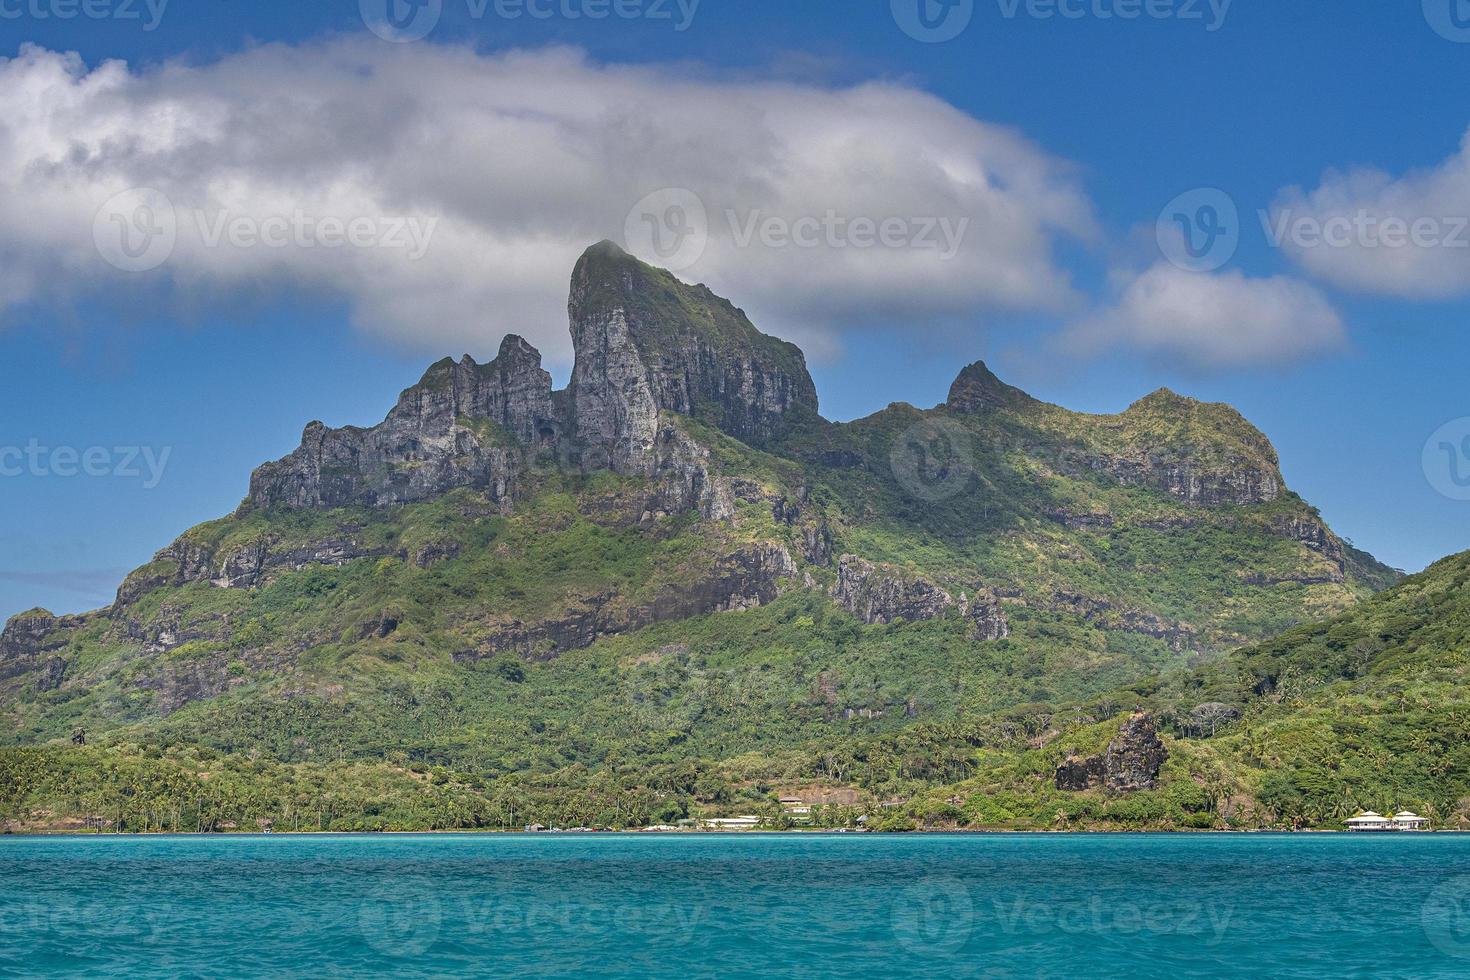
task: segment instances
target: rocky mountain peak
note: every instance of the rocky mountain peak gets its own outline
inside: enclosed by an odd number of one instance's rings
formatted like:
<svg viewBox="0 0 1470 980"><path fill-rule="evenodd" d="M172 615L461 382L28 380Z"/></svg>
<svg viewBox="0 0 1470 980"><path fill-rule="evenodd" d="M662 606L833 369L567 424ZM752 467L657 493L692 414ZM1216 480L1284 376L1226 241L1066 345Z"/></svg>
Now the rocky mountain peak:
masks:
<svg viewBox="0 0 1470 980"><path fill-rule="evenodd" d="M610 239L603 239L585 249L574 267L573 276L574 280L580 275L592 275L599 271L615 269L620 267L630 269L642 263Z"/></svg>
<svg viewBox="0 0 1470 980"><path fill-rule="evenodd" d="M553 407L550 374L541 367L541 354L521 337L506 336L495 359L482 365L466 354L459 362L447 357L431 366L418 383L405 390L383 422L369 429L355 427L331 428L317 421L306 427L300 447L284 459L260 466L252 476L245 508L279 506L310 507L379 506L425 500L459 486L478 486L509 506L517 475L512 449L556 442L563 426Z"/></svg>
<svg viewBox="0 0 1470 980"><path fill-rule="evenodd" d="M709 453L671 416L686 415L756 447L768 448L798 420L817 417L817 391L798 347L758 331L744 312L703 285L691 285L605 241L589 247L575 264L567 308L575 357L570 386L557 393L535 347L517 335L505 336L494 359L482 365L469 355L433 363L418 383L405 390L385 420L373 428L308 426L296 453L256 471L246 506L380 506L422 500L456 487L483 487L508 508L530 452L556 447L556 458L588 470L607 468L628 475L667 478L680 488L659 509L694 501L713 514L727 511L704 461ZM980 360L959 372L942 410L977 417L1000 411L1026 411L1038 440L1061 440L1076 456L1078 473L1110 476L1123 486L1152 486L1197 507L1272 502L1283 490L1275 453L1266 437L1229 406L1199 402L1163 389L1114 416L1088 416L1051 409L998 377Z"/></svg>
<svg viewBox="0 0 1470 980"><path fill-rule="evenodd" d="M670 273L641 262L608 241L590 247L579 260L573 274L568 307L575 359L570 390L577 442L587 449L604 451L609 467L627 473L648 473L653 465L659 411L669 411L698 418L756 446L778 435L795 416L817 412L817 394L800 348L760 332L743 312L702 285L685 284Z"/></svg>
<svg viewBox="0 0 1470 980"><path fill-rule="evenodd" d="M1030 396L1020 389L1002 382L988 367L984 361L977 361L963 369L951 387L945 404L950 410L971 414L979 414L1003 408L1017 408L1035 402Z"/></svg>

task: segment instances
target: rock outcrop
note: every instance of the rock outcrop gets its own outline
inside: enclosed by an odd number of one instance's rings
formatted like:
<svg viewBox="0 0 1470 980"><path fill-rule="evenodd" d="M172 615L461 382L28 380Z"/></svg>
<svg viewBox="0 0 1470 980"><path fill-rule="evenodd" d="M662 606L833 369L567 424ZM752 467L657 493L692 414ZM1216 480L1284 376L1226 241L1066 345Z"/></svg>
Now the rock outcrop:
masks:
<svg viewBox="0 0 1470 980"><path fill-rule="evenodd" d="M1002 409L1021 409L1037 404L1036 400L1020 389L1004 383L992 372L983 361L978 361L963 369L951 387L945 405L952 411L968 414L982 414Z"/></svg>
<svg viewBox="0 0 1470 980"><path fill-rule="evenodd" d="M1080 792L1102 784L1105 776L1105 768L1102 756L1098 755L1084 757L1070 755L1056 768L1055 783L1057 789L1069 792Z"/></svg>
<svg viewBox="0 0 1470 980"><path fill-rule="evenodd" d="M506 651L528 659L544 660L591 645L601 637L629 632L657 623L718 612L745 610L765 605L779 596L783 582L796 576L797 564L784 546L768 543L747 546L717 560L708 575L694 581L662 589L649 601L632 605L612 591L583 598L560 617L529 623L518 620L495 624L475 648L455 654L455 661L471 662Z"/></svg>
<svg viewBox="0 0 1470 980"><path fill-rule="evenodd" d="M1146 712L1135 712L1121 727L1118 735L1108 746L1104 756L1105 784L1112 792L1130 792L1155 788L1162 765L1167 758L1167 749L1158 736L1153 716Z"/></svg>
<svg viewBox="0 0 1470 980"><path fill-rule="evenodd" d="M839 558L837 580L830 592L842 606L868 625L891 623L900 619L910 622L921 622L941 618L952 609L971 619L981 639L992 640L1009 636L1009 625L999 605L992 597L978 592L973 598L962 592L958 597L926 578L889 565L878 565L851 554Z"/></svg>
<svg viewBox="0 0 1470 980"><path fill-rule="evenodd" d="M382 507L431 499L457 487L475 487L508 507L515 497L521 451L536 447L555 447L563 426L553 407L550 375L542 368L540 354L520 337L506 336L495 359L481 366L467 355L459 363L446 358L432 366L417 384L405 390L384 421L373 428L346 427L335 429L314 421L305 428L300 447L284 459L260 466L252 476L245 507L332 508L346 506Z"/></svg>
<svg viewBox="0 0 1470 980"><path fill-rule="evenodd" d="M186 535L155 554L151 562L128 576L119 588L113 607L114 612L124 610L144 595L159 588L207 581L220 588L252 588L262 583L270 572L298 571L311 565L339 566L361 558L387 556L388 550L366 546L351 535L353 529L344 526L342 535L300 544L280 545L270 537L264 536L219 555Z"/></svg>
<svg viewBox="0 0 1470 980"><path fill-rule="evenodd" d="M1274 532L1301 545L1322 557L1325 561L1310 572L1286 579L1274 579L1264 576L1258 576L1262 582L1291 581L1304 584L1339 583L1346 580L1346 561L1343 543L1314 512L1303 515L1282 515L1273 520L1271 527Z"/></svg>
<svg viewBox="0 0 1470 980"><path fill-rule="evenodd" d="M1101 629L1142 634L1165 641L1171 649L1180 652L1193 648L1200 631L1189 623L1172 622L1150 611L1133 608L1115 608L1109 599L1058 590L1052 596L1051 607L1079 616L1087 622Z"/></svg>
<svg viewBox="0 0 1470 980"><path fill-rule="evenodd" d="M801 412L817 413L817 395L800 348L757 331L742 311L701 285L688 286L668 273L638 261L608 241L589 247L574 269L568 307L575 358L570 390L575 422L575 436L586 466L605 465L619 472L646 475L653 471L662 410L708 421L736 439L759 445L780 433Z"/></svg>
<svg viewBox="0 0 1470 980"><path fill-rule="evenodd" d="M1191 507L1245 506L1273 502L1283 490L1280 475L1274 469L1261 466L1244 457L1234 459L1221 466L1207 466L1141 450L1123 455L1091 455L1084 460L1085 467L1096 473L1104 474L1124 486L1152 488L1166 493Z"/></svg>
<svg viewBox="0 0 1470 980"><path fill-rule="evenodd" d="M11 617L0 632L0 681L9 678L40 669L44 678L53 678L58 686L66 664L52 654L68 644L72 632L87 621L85 616L55 616L43 609L34 609ZM49 681L38 680L38 684L49 684ZM46 690L55 685L41 687Z"/></svg>
<svg viewBox="0 0 1470 980"><path fill-rule="evenodd" d="M1273 502L1284 491L1277 453L1268 438L1228 405L1201 402L1162 388L1131 405L1124 413L1110 418L1097 430L1099 451L1083 452L1083 470L1106 475L1123 485L1152 488L1163 492L1191 507L1247 506Z"/></svg>
<svg viewBox="0 0 1470 980"><path fill-rule="evenodd" d="M1118 734L1109 744L1103 754L1086 757L1071 754L1056 768L1055 785L1060 790L1074 792L1083 791L1101 785L1111 793L1127 793L1156 788L1161 767L1168 757L1167 749L1159 738L1152 715L1146 712L1134 712L1121 726Z"/></svg>
<svg viewBox="0 0 1470 980"><path fill-rule="evenodd" d="M437 362L416 385L407 389L382 423L370 428L307 425L297 451L255 470L243 509L262 507L327 508L350 506L382 507L428 500L459 487L479 488L506 511L514 504L528 458L551 451L557 461L657 480L650 513L695 510L719 520L729 517L729 494L710 475L707 450L697 445L676 417L691 416L757 446L782 432L792 419L817 412L816 391L798 347L759 332L740 310L702 286L690 286L604 242L587 250L574 269L568 307L575 359L569 390L554 393L538 352L520 337L506 336L495 359L482 366L469 357Z"/></svg>

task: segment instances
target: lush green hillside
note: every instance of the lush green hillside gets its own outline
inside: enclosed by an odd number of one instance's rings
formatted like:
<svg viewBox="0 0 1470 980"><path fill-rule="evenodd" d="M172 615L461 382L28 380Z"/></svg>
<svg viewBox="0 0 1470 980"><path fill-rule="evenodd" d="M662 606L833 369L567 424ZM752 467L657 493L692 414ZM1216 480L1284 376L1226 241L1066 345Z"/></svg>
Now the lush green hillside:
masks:
<svg viewBox="0 0 1470 980"><path fill-rule="evenodd" d="M1007 748L977 778L927 794L913 807L916 815L943 809L937 798L958 794L974 805L963 819L1014 820L1023 825L1079 825L1110 816L1114 808L1146 809L1154 819L1225 826L1297 825L1339 827L1342 819L1364 808L1389 813L1407 807L1432 818L1436 826L1470 827L1470 553L1453 556L1336 618L1300 628L1203 668L1175 672L1085 703L1029 710L1003 716L985 738ZM1151 709L1169 732L1170 757L1159 792L1113 801L1098 793L1057 793L1050 776L1074 742L1093 749L1116 722L1090 727L1088 722L1134 706ZM1184 799L1207 804L1194 818L1171 807ZM1009 743L1002 730L1016 726Z"/></svg>
<svg viewBox="0 0 1470 980"><path fill-rule="evenodd" d="M492 363L440 361L374 428L307 426L300 450L258 469L239 512L188 531L123 583L113 606L84 616L18 615L0 637L0 740L12 746L10 808L108 809L78 788L112 765L137 800L174 786L146 812L199 815L199 787L231 777L256 794L239 819L299 817L292 786L317 801L318 823L372 816L395 826L444 825L438 806L466 808L457 822L494 822L488 802L507 794L557 807L578 793L676 808L742 806L777 784L829 784L843 799L911 797L928 785L955 783L1018 736L1006 713L1028 704L1079 704L1152 676L1206 669L1231 650L1346 611L1399 576L1337 538L1312 508L1284 486L1270 442L1234 410L1159 391L1112 417L1070 413L1003 384L980 363L963 370L944 404L926 411L902 404L848 425L821 420L800 351L761 334L729 303L603 245L588 251L573 276L572 329L578 359L570 389L555 392L530 345L509 337Z"/></svg>
<svg viewBox="0 0 1470 980"><path fill-rule="evenodd" d="M619 692L625 738L596 738L616 725L598 683L621 685L619 650L536 666L506 659L477 671L477 694L504 706L506 689L548 702L520 741L520 755L435 765L383 744L412 745L437 729L464 732L465 746L497 744L497 736L425 702L402 702L356 732L379 758L284 762L312 741L311 726L336 724L305 706L254 719L249 753L219 734L246 726L244 718L179 712L194 722L108 738L106 745L0 749L0 812L14 827L58 825L58 818L99 817L135 828L254 827L259 819L304 829L496 827L535 821L564 825L633 826L696 814L757 811L782 826L777 795L834 801L817 811L821 823L852 826L864 812L875 827L1172 828L1336 827L1357 809L1416 809L1442 826L1470 827L1470 557L1457 555L1338 616L1194 669L1180 669L1097 697L987 711L976 705L937 722L784 718L769 694L780 689L781 655L767 659L768 687L737 687L715 668L745 663L752 636L768 637L770 648L829 631L816 604L794 598L737 617L738 631L716 626L727 614L685 625L690 646L710 644L704 671L683 667L684 650L647 664L644 686ZM1125 793L1058 790L1056 768L1070 756L1101 752L1136 707L1154 713L1168 754L1154 789ZM953 682L942 633L955 623L848 629L846 644L862 673L907 654L941 688ZM764 723L745 731L726 725L734 702L747 703ZM412 716L413 735L390 735L388 727ZM534 687L540 671L558 682Z"/></svg>

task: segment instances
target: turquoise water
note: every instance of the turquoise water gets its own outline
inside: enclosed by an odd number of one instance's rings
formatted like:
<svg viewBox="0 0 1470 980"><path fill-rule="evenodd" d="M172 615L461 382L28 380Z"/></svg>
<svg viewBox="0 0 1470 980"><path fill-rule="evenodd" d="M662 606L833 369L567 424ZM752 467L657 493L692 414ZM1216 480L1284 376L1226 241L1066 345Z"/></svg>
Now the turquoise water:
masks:
<svg viewBox="0 0 1470 980"><path fill-rule="evenodd" d="M651 977L723 976L1068 978L1089 976L1470 977L1470 835L879 836L875 835L428 835L424 836L143 838L129 837L0 838L0 974L169 975L441 975Z"/></svg>

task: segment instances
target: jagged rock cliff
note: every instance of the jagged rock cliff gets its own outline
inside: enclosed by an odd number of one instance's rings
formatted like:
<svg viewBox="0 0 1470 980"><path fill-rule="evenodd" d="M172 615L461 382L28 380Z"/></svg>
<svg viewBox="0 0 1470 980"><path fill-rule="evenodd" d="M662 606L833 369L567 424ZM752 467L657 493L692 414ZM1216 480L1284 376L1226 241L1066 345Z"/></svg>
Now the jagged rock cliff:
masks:
<svg viewBox="0 0 1470 980"><path fill-rule="evenodd" d="M666 272L643 264L607 241L584 252L574 271L568 307L576 359L570 388L576 437L586 457L620 472L646 474L654 469L660 410L695 416L746 442L760 445L783 430L793 415L803 411L816 415L818 397L799 348L759 332L742 312L701 285L688 286Z"/></svg>
<svg viewBox="0 0 1470 980"><path fill-rule="evenodd" d="M295 507L386 506L430 499L456 487L478 487L508 506L515 497L520 449L557 443L562 424L553 410L550 375L541 366L540 354L524 340L512 335L505 338L495 359L481 366L467 355L457 363L447 358L433 365L418 383L406 390L381 424L367 429L352 427L334 429L314 421L306 427L300 448L282 460L261 466L252 476L246 507Z"/></svg>
<svg viewBox="0 0 1470 980"><path fill-rule="evenodd" d="M70 616L58 617L43 609L36 609L11 617L0 634L0 679L17 676L26 672L41 669L45 676L38 680L38 688L48 690L58 686L65 669L65 662L53 655L67 644L72 630L83 622L82 617Z"/></svg>
<svg viewBox="0 0 1470 980"><path fill-rule="evenodd" d="M1251 506L1276 501L1284 487L1275 450L1265 436L1228 405L1205 403L1162 389L1137 402L1100 428L1098 443L1104 451L1085 454L1082 465L1125 486L1153 488L1162 491L1192 507Z"/></svg>
<svg viewBox="0 0 1470 980"><path fill-rule="evenodd" d="M1058 766L1055 776L1055 784L1059 790L1075 792L1102 785L1111 793L1125 793L1151 789L1157 786L1160 771L1168 756L1167 748L1158 736L1153 716L1147 712L1134 712L1122 725L1118 734L1109 744L1103 754L1086 757L1071 755Z"/></svg>
<svg viewBox="0 0 1470 980"><path fill-rule="evenodd" d="M1122 726L1118 735L1108 746L1104 755L1105 773L1105 784L1112 792L1130 792L1155 788L1157 784L1160 770L1169 755L1158 735L1153 716L1146 712L1135 712Z"/></svg>
<svg viewBox="0 0 1470 980"><path fill-rule="evenodd" d="M997 602L992 598L978 592L972 597L963 592L958 597L924 577L890 566L880 566L849 553L839 558L838 577L832 588L832 594L837 601L866 624L890 623L900 619L910 622L922 622L940 618L953 609L973 620L979 636L984 639L1000 639L1009 635L1009 625Z"/></svg>
<svg viewBox="0 0 1470 980"><path fill-rule="evenodd" d="M714 612L748 610L774 601L786 581L794 578L798 570L792 555L780 544L763 543L745 547L719 559L704 577L662 589L651 601L636 604L627 602L613 590L578 598L565 614L537 622L512 621L493 623L474 649L454 653L457 662L470 662L502 652L512 652L530 659L549 659L566 652L586 648L600 638L628 632L657 623L685 619Z"/></svg>
<svg viewBox="0 0 1470 980"><path fill-rule="evenodd" d="M575 358L571 384L564 397L554 393L538 352L520 337L506 337L495 360L480 366L471 357L437 362L376 427L334 429L315 421L306 428L300 448L282 460L262 466L253 474L246 507L390 506L429 499L457 487L481 488L508 507L513 503L528 451L550 450L588 470L608 468L624 474L658 478L664 484L652 506L668 511L696 508L718 515L723 510L699 457L702 451L671 421L668 414L694 416L743 441L758 445L781 432L795 415L817 412L816 392L799 348L759 332L740 310L702 286L689 286L604 242L587 249L574 270L568 305Z"/></svg>

